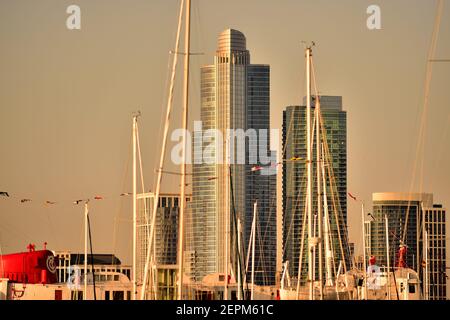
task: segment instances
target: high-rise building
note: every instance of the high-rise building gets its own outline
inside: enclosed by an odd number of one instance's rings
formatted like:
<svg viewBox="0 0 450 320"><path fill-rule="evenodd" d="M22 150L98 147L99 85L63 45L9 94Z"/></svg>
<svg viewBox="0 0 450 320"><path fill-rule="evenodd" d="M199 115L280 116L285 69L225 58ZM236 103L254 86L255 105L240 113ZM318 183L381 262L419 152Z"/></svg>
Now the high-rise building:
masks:
<svg viewBox="0 0 450 320"><path fill-rule="evenodd" d="M268 65L250 65L250 54L246 47L246 38L240 31L228 29L219 34L218 45L213 65L201 67L201 128L196 128L194 134L194 156L192 186L193 196L189 254L192 267L191 276L196 281L200 281L208 274L225 272L227 259L232 269L229 274L237 274L237 218L242 225L241 254L247 249L253 215L253 202L258 199L258 209L255 263L256 282L260 284L273 284L275 280L276 246L276 176L264 175L259 171L252 171L252 166L258 166L261 161L251 162L251 156L260 152L258 145L250 143L251 138L247 129L256 129L253 132L259 145L270 146L269 137L262 143L259 129L269 130L270 126L270 69ZM228 138L228 129L243 133L246 137L243 162L238 159L242 154L239 143L235 143L234 137ZM223 141L219 141L213 130L221 134ZM205 147L205 140L212 144ZM210 152L204 152L207 147Z"/></svg>
<svg viewBox="0 0 450 320"><path fill-rule="evenodd" d="M423 294L430 299L435 300L446 299L446 270L445 209L440 205L433 204L433 195L428 193L374 193L372 198L373 202L373 211L370 223L370 238L366 243L367 253L376 257L378 265L387 265L386 241L386 226L385 219L387 215L388 225L390 250L389 254L391 266L396 266L398 262L398 250L401 244L407 246L406 266L417 271L421 280ZM428 248L428 254L424 253L424 247ZM406 236L403 235L406 223ZM428 239L424 245L423 239Z"/></svg>
<svg viewBox="0 0 450 320"><path fill-rule="evenodd" d="M375 256L377 260L377 264L387 266L386 243L386 237L385 216L387 214L389 231L391 233L389 241L391 246L390 259L391 263L395 261L400 243L399 242L403 235L405 224L407 228L404 245L407 245L408 251L406 259L406 265L411 268L415 269L420 263L421 257L417 255L418 236L417 232L420 218L422 205L428 206L432 206L432 194L386 193L374 193L372 197L373 203L373 210L372 214L373 218L370 219L370 239L366 246L370 248L369 254ZM408 221L406 223L406 213L409 207Z"/></svg>
<svg viewBox="0 0 450 320"><path fill-rule="evenodd" d="M156 219L154 233L154 252L155 262L157 266L172 266L177 264L178 240L178 226L180 198L179 194L172 194L166 193L159 195L158 207L156 213ZM137 195L137 268L136 280L138 284L142 284L145 265L146 261L148 245L148 238L150 233L152 218L153 207L155 200L155 193L144 193ZM187 194L186 200L189 205L191 196Z"/></svg>
<svg viewBox="0 0 450 320"><path fill-rule="evenodd" d="M307 222L304 218L305 212L307 176L306 161L291 161L291 159L307 159L307 146L306 106L288 106L283 113L283 161L284 161L282 182L283 192L283 261L289 261L289 271L291 275L296 276L299 270L299 258L301 251L302 235L305 230L305 235L302 259L302 281L306 281L308 256L306 233L307 235ZM342 96L320 96L320 107L326 133L326 139L330 155L334 175L333 184L327 183L328 202L330 215L330 230L334 255L334 261L336 266L342 261L346 267L350 268L350 252L348 242L347 215L347 140L346 113L342 106ZM317 190L316 175L313 173L312 194L312 210L314 217L317 211ZM311 119L314 119L315 97L312 97ZM312 159L316 159L315 138L313 140ZM315 172L317 162L313 160L312 165L313 172ZM330 185L335 185L331 189Z"/></svg>
<svg viewBox="0 0 450 320"><path fill-rule="evenodd" d="M446 239L446 234L445 209L440 205L434 203L432 207L422 207L422 234L426 233L426 237L422 236L418 246L419 250L418 255L423 257L424 264L422 266L421 273L418 274L422 276L424 286L423 290L429 300L447 300L447 294ZM426 246L423 245L426 238Z"/></svg>
<svg viewBox="0 0 450 320"><path fill-rule="evenodd" d="M254 210L254 204L257 200L256 236L255 245L255 283L259 285L274 285L276 269L276 170L253 171L252 168L258 165L264 166L259 157L258 163L254 163L251 159L247 159L246 182L246 209L244 241L248 246ZM248 145L247 155L255 155L267 157L270 146L269 131L270 125L270 68L266 65L248 65L247 70L247 129L254 129L259 143L257 147ZM276 162L276 153L272 150L271 159ZM247 279L250 279L251 263L248 269Z"/></svg>

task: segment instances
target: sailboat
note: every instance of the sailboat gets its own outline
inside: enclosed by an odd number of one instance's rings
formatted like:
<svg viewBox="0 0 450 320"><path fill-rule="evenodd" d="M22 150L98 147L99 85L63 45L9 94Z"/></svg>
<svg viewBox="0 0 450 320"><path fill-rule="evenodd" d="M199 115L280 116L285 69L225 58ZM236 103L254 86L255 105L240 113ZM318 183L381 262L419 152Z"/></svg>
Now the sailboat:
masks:
<svg viewBox="0 0 450 320"><path fill-rule="evenodd" d="M321 118L320 101L315 81L314 85L316 93L314 97L315 101L314 120L311 119L311 103L313 99L311 94L312 54L313 43L305 49L306 69L306 108L307 150L306 167L307 173L306 196L306 212L303 220L304 229L307 225L307 235L305 240L305 231L302 232L299 260L299 271L295 283L291 279L289 272L289 261L285 261L281 280L280 299L285 300L304 300L327 299L332 300L339 299L353 299L353 289L351 285L354 277L347 273L345 261L340 261L337 273L335 264L336 256L331 239L331 227L327 191L328 186L332 188L333 181L329 178L331 162L331 156L329 152L325 136L326 132ZM313 205L312 197L313 183L313 161L316 165L317 215L313 215L312 211ZM308 258L308 272L306 285L301 285L301 268L304 255ZM345 260L344 247L339 233L341 255ZM316 159L312 160L312 152L314 137L316 148ZM304 248L305 242L308 250L305 255ZM318 261L318 271L315 270Z"/></svg>

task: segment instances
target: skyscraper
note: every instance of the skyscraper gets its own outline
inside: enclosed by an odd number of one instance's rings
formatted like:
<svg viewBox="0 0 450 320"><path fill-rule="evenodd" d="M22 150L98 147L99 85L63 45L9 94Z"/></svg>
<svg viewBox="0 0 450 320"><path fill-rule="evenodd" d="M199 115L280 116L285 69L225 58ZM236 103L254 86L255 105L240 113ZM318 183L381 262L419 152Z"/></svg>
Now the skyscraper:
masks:
<svg viewBox="0 0 450 320"><path fill-rule="evenodd" d="M447 278L446 255L446 226L445 217L446 211L440 204L433 204L433 207L422 207L422 234L426 233L426 237L422 236L422 240L419 244L419 255L423 257L424 263L419 274L422 278L428 277L423 281L424 287L423 291L426 293L426 297L432 300L447 300ZM422 246L425 240L426 245Z"/></svg>
<svg viewBox="0 0 450 320"><path fill-rule="evenodd" d="M218 45L213 65L209 65L201 68L201 127L194 132L194 157L192 185L193 196L191 224L192 228L189 250L192 262L191 277L200 282L205 275L225 272L227 259L232 269L229 274L237 274L237 218L241 222L243 233L241 239L241 255L247 246L253 215L253 202L258 199L258 217L260 234L257 238L256 263L257 281L261 283L264 278L274 282L276 253L276 225L275 176L265 176L250 169L260 162L249 163L250 154L258 153L260 147L247 143L244 149L244 162L239 162L237 158L242 154L239 143L235 143L234 138L227 138L227 130L241 131L246 137L249 129L269 129L269 87L270 68L266 65L250 65L250 53L246 48L246 38L240 31L228 29L219 34ZM213 131L221 133L224 141L219 141L218 137ZM205 147L205 141L209 141L211 145ZM270 145L270 140L266 139L265 144ZM256 139L261 139L258 131ZM210 151L205 153L206 148Z"/></svg>
<svg viewBox="0 0 450 320"><path fill-rule="evenodd" d="M255 171L251 170L258 164L263 165L259 159L258 163L252 163L251 159L247 159L246 182L246 191L245 244L248 244L250 235L255 201L257 201L256 236L255 245L255 283L259 285L275 285L276 261L276 170ZM270 146L270 141L268 131L270 127L270 68L266 65L249 65L247 68L247 129L254 129L259 143L257 149L253 146L253 150L247 150L247 155L255 154L267 156ZM271 158L276 161L276 154L272 150ZM249 273L247 279L250 279L251 265L248 267ZM248 149L252 147L248 145Z"/></svg>
<svg viewBox="0 0 450 320"><path fill-rule="evenodd" d="M155 273L154 277L159 280L147 287L147 297L152 297L156 293L157 299L164 300L171 300L176 299L176 294L177 290L176 283L178 267L177 262L179 225L180 201L180 194L160 193L157 205L153 244L154 252L154 260L153 265L149 265L150 269ZM143 281L149 243L149 237L151 228L153 208L155 201L155 194L151 192L137 195L137 251L136 280L138 285L142 285ZM186 194L187 207L190 207L191 199L191 195ZM189 260L189 255L185 254L185 260Z"/></svg>
<svg viewBox="0 0 450 320"><path fill-rule="evenodd" d="M445 209L440 205L433 204L433 195L428 193L374 193L372 198L373 202L373 217L370 221L370 239L366 245L368 254L376 256L378 265L387 265L385 219L386 215L388 220L390 250L389 254L391 267L398 264L398 251L400 244L406 245L407 249L406 260L406 266L417 271L421 279L422 291L426 296L433 300L446 299L446 255L445 250L446 246L445 233ZM402 237L406 225L406 236ZM427 240L424 246L424 238ZM427 253L423 250L427 247Z"/></svg>
<svg viewBox="0 0 450 320"><path fill-rule="evenodd" d="M178 225L180 197L179 194L172 194L167 193L160 194L156 216L154 234L155 261L156 265L177 265ZM153 207L155 200L155 193L144 193L137 195L137 273L136 277L139 284L142 283L147 254L148 244L148 239L150 232L152 217ZM191 196L187 195L186 200L189 204Z"/></svg>
<svg viewBox="0 0 450 320"><path fill-rule="evenodd" d="M283 261L289 261L289 271L291 275L296 276L299 270L299 258L301 251L302 232L307 228L304 222L306 194L306 182L307 178L305 161L291 161L291 159L306 159L307 151L306 106L288 106L283 113L283 175L282 179L283 195ZM321 111L326 133L326 139L331 157L332 168L334 173L334 189L327 184L328 203L329 205L332 246L334 253L334 261L337 266L342 260L348 269L350 266L347 221L347 145L346 112L342 107L342 96L320 96ZM302 281L306 280L308 255L307 244L307 238L304 242L302 261ZM313 173L312 208L313 215L316 216L317 208L317 186L315 174ZM315 144L312 149L312 159L316 159L316 149ZM312 120L315 107L315 99L313 96L312 107ZM313 160L312 166L315 173L317 161ZM332 212L341 213L336 215Z"/></svg>

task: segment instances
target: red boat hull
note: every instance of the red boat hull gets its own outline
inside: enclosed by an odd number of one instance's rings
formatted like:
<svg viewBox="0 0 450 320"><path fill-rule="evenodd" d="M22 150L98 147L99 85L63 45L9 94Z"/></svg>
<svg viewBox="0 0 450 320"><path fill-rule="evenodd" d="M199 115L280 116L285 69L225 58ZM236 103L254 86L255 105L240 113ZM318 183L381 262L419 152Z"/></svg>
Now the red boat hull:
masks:
<svg viewBox="0 0 450 320"><path fill-rule="evenodd" d="M58 282L56 269L57 263L57 259L51 251L47 250L41 250L37 251L26 252L4 255L0 255L0 277L4 278L8 278L10 282L30 284L49 284Z"/></svg>

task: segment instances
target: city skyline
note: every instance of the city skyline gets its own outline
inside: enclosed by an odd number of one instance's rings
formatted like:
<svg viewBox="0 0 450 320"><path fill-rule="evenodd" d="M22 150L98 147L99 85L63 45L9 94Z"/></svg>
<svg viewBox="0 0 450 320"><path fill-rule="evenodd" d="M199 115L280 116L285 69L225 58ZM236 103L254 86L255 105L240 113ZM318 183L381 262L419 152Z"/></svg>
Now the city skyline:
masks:
<svg viewBox="0 0 450 320"><path fill-rule="evenodd" d="M42 7L30 7L19 1L14 4L2 3L1 36L6 48L1 54L2 74L1 116L2 180L1 189L16 197L14 203L1 199L1 243L3 252L12 252L24 247L29 242L37 243L47 241L56 249L77 249L82 225L82 208L72 206L72 197L98 193L113 195L130 190L131 178L125 178L132 110L143 109L141 136L144 152L146 181L150 190L156 164L152 151L160 148L151 136L158 137L159 102L165 93L163 86L167 53L173 46L171 32L150 33L162 46L156 49L143 42L149 17L139 12L137 22L115 26L101 19L101 5L81 3L82 11L99 18L100 22L85 22L79 33L74 35L64 29L65 14L51 2L42 1ZM254 60L269 63L272 69L271 127L280 128L281 110L285 105L298 104L304 93L302 40L314 36L317 46L318 75L321 93L344 95L349 116L349 191L369 202L371 193L377 191L409 191L423 90L425 59L430 37L435 7L416 0L413 8L407 2L392 4L380 1L383 12L383 30L370 32L365 25L367 3L358 4L348 1L340 5L328 3L321 6L335 10L334 17L343 16L342 34L347 41L339 41L326 34L333 34L330 21L322 30L310 29L311 20L306 13L302 26L295 29L288 19L277 29L254 20L243 22L242 16L214 21L207 15L216 5L200 1L197 9L203 19L196 22L205 43L194 37L194 49L206 54L193 61L192 90L198 93L200 65L211 59L216 36L231 24L248 36L250 50L256 54ZM445 148L450 118L448 112L448 93L443 89L448 80L447 64L435 69L429 122L424 185L413 190L434 192L437 201L448 207L449 150ZM130 261L130 223L120 223L119 245L112 244L113 221L131 217L124 199L111 197L109 201L92 205L94 245L102 252L118 252L121 259ZM298 4L287 1L285 9L273 8L265 1L256 9L263 15L288 15L289 9L318 14L320 6L307 3ZM155 5L165 14L158 18L149 10L152 19L166 26L173 24L176 13L176 2L165 7L162 2ZM448 16L448 11L443 17L437 57L449 57ZM350 238L359 245L359 207L349 202ZM68 205L42 207L42 200L21 205L17 199L27 198L66 201ZM120 22L120 4L113 4L108 10L108 17ZM414 41L394 42L410 28L416 31ZM170 178L163 191L176 191L178 182ZM403 15L406 7L411 20L394 23L395 17ZM293 27L292 37L277 37L276 33ZM194 113L192 119L198 118L198 98L193 97ZM20 14L27 15L27 23L10 20ZM50 18L44 21L38 13L48 9ZM117 37L127 44L124 48L116 48ZM14 38L7 32L12 24L17 30ZM132 30L139 32L128 40L124 35ZM285 51L273 49L275 39ZM250 4L243 4L243 14L248 14ZM111 32L102 27L101 23L111 26ZM148 8L143 2L137 1L135 5ZM368 172L379 172L367 179ZM95 42L103 35L101 46ZM39 23L43 28L35 28L33 23ZM130 7L128 13L138 14ZM280 60L290 61L289 67ZM383 59L387 51L390 59Z"/></svg>

